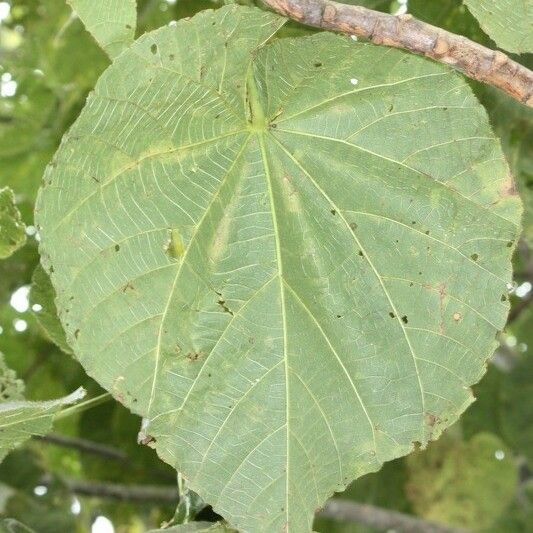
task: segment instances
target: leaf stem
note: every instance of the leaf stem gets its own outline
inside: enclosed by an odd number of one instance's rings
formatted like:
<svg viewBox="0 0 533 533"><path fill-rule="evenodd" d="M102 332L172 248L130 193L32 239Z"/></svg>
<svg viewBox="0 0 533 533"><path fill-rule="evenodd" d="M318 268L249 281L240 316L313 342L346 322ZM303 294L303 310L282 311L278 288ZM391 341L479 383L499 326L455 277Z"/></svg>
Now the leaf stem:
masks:
<svg viewBox="0 0 533 533"><path fill-rule="evenodd" d="M70 416L81 413L85 411L109 401L112 397L110 393L104 393L100 395L93 398L88 399L80 403L67 408L58 413L54 418L55 421L61 420Z"/></svg>

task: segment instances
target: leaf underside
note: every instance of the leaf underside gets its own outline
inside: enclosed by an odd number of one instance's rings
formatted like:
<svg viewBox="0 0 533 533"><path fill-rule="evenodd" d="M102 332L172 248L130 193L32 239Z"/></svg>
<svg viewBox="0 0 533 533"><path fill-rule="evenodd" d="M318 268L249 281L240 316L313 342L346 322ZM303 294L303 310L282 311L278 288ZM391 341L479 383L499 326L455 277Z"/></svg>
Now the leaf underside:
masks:
<svg viewBox="0 0 533 533"><path fill-rule="evenodd" d="M533 52L533 2L522 0L465 0L466 5L479 22L484 31L495 41L498 46L511 52L520 53L526 53Z"/></svg>
<svg viewBox="0 0 533 533"><path fill-rule="evenodd" d="M33 310L36 305L39 306L38 311L34 311L33 314L39 324L51 341L55 343L62 351L68 354L73 353L66 339L62 324L59 320L55 303L56 294L48 275L39 264L32 275L32 283L30 295L30 303Z"/></svg>
<svg viewBox="0 0 533 533"><path fill-rule="evenodd" d="M510 257L518 234L520 207L504 158L482 109L461 77L442 66L404 53L324 33L305 38L269 40L284 20L260 10L232 7L209 11L142 37L106 71L46 173L36 212L42 238L43 261L58 293L57 306L71 346L88 373L133 411L147 418L158 454L185 475L191 488L241 531L310 531L315 510L332 494L356 478L438 436L473 401L469 386L478 381L508 312L507 285L511 279Z"/></svg>
<svg viewBox="0 0 533 533"><path fill-rule="evenodd" d="M89 31L112 60L133 43L137 16L136 5L136 0L67 0L73 9Z"/></svg>

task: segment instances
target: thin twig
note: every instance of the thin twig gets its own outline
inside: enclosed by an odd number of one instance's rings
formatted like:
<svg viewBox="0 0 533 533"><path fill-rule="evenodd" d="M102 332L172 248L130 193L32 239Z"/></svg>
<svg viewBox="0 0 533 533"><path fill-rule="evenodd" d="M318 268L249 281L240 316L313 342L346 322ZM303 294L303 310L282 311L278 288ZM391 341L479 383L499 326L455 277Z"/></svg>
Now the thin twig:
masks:
<svg viewBox="0 0 533 533"><path fill-rule="evenodd" d="M174 503L178 502L178 491L176 486L131 485L127 485L102 482L90 482L64 478L59 479L63 485L73 493L78 495L133 502L147 502ZM53 483L53 479L50 475L40 479L40 483L45 486L51 486Z"/></svg>
<svg viewBox="0 0 533 533"><path fill-rule="evenodd" d="M466 533L465 530L446 526L430 522L398 512L384 509L370 505L337 499L329 501L324 508L319 514L319 516L345 522L354 522L383 531L393 530L399 533Z"/></svg>
<svg viewBox="0 0 533 533"><path fill-rule="evenodd" d="M104 458L123 462L127 461L128 457L123 451L92 441L80 438L61 435L56 433L52 433L44 436L34 436L34 439L48 443L68 448L72 448L87 453L100 456Z"/></svg>
<svg viewBox="0 0 533 533"><path fill-rule="evenodd" d="M413 53L419 54L456 68L472 79L491 85L505 92L513 98L524 104L533 107L533 72L511 59L502 52L489 49L464 37L420 21L409 15L391 15L357 6L342 4L329 0L261 0L269 7L281 14L306 25L355 35L368 39L373 43L407 50Z"/></svg>

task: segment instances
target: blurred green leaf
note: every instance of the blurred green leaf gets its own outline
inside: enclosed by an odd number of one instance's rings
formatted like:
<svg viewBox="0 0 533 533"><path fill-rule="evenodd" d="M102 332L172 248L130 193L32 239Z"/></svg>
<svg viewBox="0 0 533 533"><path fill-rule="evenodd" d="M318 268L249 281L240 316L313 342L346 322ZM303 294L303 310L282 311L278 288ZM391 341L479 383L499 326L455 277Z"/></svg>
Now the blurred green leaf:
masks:
<svg viewBox="0 0 533 533"><path fill-rule="evenodd" d="M532 422L533 414L533 310L530 306L514 321L510 330L520 344L527 347L527 351L520 354L517 364L502 381L500 410L501 408L502 432L504 437L510 446L527 458L531 467L533 468L533 426Z"/></svg>
<svg viewBox="0 0 533 533"><path fill-rule="evenodd" d="M409 472L409 478L406 488L406 493L418 515L432 521L453 525L475 531L480 531L490 526L504 513L514 497L517 486L517 471L510 451L498 437L488 433L479 433L468 441L464 442L448 436L430 445L426 451L418 452L406 458Z"/></svg>
<svg viewBox="0 0 533 533"><path fill-rule="evenodd" d="M26 240L25 226L22 221L20 213L15 203L15 197L13 192L9 187L0 188L0 259L6 258L12 255L14 252L25 244Z"/></svg>
<svg viewBox="0 0 533 533"><path fill-rule="evenodd" d="M16 84L16 93L12 96L0 98L0 185L10 185L15 189L23 202L32 203L46 165L50 160L65 130L76 117L84 102L87 93L94 85L97 78L108 63L105 55L84 28L80 21L71 17L71 11L64 0L11 0L10 18L0 24L0 74L9 75ZM15 46L7 46L1 36L10 30L19 37Z"/></svg>
<svg viewBox="0 0 533 533"><path fill-rule="evenodd" d="M23 381L17 378L16 372L8 367L5 362L4 356L0 351L0 403L10 401L19 401L24 399L24 385Z"/></svg>
<svg viewBox="0 0 533 533"><path fill-rule="evenodd" d="M35 531L22 523L14 519L8 518L0 520L0 533L35 533Z"/></svg>
<svg viewBox="0 0 533 533"><path fill-rule="evenodd" d="M489 528L483 533L530 533L533 529L533 477L524 482L519 488L517 497L508 508L506 512Z"/></svg>

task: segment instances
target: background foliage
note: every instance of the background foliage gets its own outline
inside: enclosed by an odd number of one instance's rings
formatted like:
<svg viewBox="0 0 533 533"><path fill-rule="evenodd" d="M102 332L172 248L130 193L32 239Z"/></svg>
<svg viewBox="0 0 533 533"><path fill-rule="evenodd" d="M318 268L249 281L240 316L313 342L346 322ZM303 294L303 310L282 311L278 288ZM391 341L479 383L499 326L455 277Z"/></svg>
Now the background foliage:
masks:
<svg viewBox="0 0 533 533"><path fill-rule="evenodd" d="M380 472L363 477L339 497L374 504L478 531L526 531L533 526L533 487L530 471L533 459L533 430L527 418L531 416L533 364L533 310L530 304L533 278L533 119L531 111L490 88L474 84L474 90L486 108L511 165L526 208L523 237L514 259L516 287L509 325L483 381L475 389L477 401L443 439L409 457L388 463ZM71 357L47 293L47 279L37 267L37 237L32 218L34 200L44 170L64 134L84 105L85 99L109 61L65 2L57 0L13 0L0 3L0 188L11 186L26 226L27 242L13 256L0 262L0 349L7 364L25 383L25 397L34 401L63 397L82 384L92 398L103 392ZM88 531L99 517L106 516L118 531L133 532L155 528L173 516L175 505L169 501L118 502L111 498L80 495L80 483L103 483L176 486L175 472L157 459L150 447L137 445L140 420L117 403L109 401L75 415L63 418L54 425L55 434L101 443L120 452L114 459L34 439L10 454L0 466L0 514L18 520L37 531ZM409 0L408 9L414 16L496 48L460 0ZM203 0L139 0L137 35L204 9L230 2ZM314 529L321 532L364 532L364 527L318 519ZM400 10L406 2L368 1L359 3L383 10ZM289 35L309 32L293 23L284 30ZM524 54L515 58L531 67L533 58ZM199 516L213 521L216 517L207 508ZM32 277L36 287L29 296Z"/></svg>

